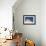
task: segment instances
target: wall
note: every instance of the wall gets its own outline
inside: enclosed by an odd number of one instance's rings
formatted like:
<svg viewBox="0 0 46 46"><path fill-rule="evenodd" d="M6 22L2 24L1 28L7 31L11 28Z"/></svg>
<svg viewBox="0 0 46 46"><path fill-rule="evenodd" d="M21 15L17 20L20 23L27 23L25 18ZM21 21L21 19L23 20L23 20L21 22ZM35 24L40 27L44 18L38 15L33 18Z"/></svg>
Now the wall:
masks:
<svg viewBox="0 0 46 46"><path fill-rule="evenodd" d="M15 4L13 7L14 21L15 19L14 25L15 23L15 30L18 30L18 32L22 32L23 34L23 36L26 40L26 38L29 39L34 40L36 44L36 46L41 46L41 0L21 0L16 3ZM23 22L23 15L36 15L36 25L24 25ZM18 4L18 2L19 2L19 3Z"/></svg>
<svg viewBox="0 0 46 46"><path fill-rule="evenodd" d="M0 27L6 27L10 29L12 29L12 8L13 4L17 1L15 0L0 0Z"/></svg>
<svg viewBox="0 0 46 46"><path fill-rule="evenodd" d="M14 6L14 10L13 11L16 11L14 13L17 13L17 10L16 7L18 7L18 5L16 5L16 4L18 4L18 3L15 3L16 2L16 0L0 0L0 26L3 26L4 27L5 26L5 27L12 28L12 7L14 5L14 2L16 6ZM40 23L41 23L41 37L42 37L42 46L46 46L46 0L42 0L41 4L42 3L42 6L41 7L42 7L42 15L41 15L41 22ZM16 18L21 18L19 21L20 21L19 24L18 23L15 23L15 25L18 24L19 26L16 26L16 29L21 32L24 32L24 35L27 36L26 34L28 32L28 35L30 33L29 29L32 27L29 25L27 26L27 25L23 25L23 21L22 20L23 20L23 17L22 16L21 17L19 17L20 15L17 17ZM31 34L32 34L32 32L37 32L36 30L35 31L34 30L33 31L31 31ZM38 32L40 32L40 28ZM32 35L31 35L31 39L32 39ZM35 38L35 41L36 41L36 38ZM19 5L21 4L19 3ZM20 22L22 23L20 24ZM26 29L28 29L28 31ZM20 27L21 24L21 27ZM26 28L26 29L23 28ZM34 1L33 2L34 2ZM22 13L23 13L23 12ZM22 15L23 15L23 14ZM43 19L44 18L44 19ZM17 20L17 19L16 19ZM21 19L22 19L22 20ZM17 21L16 21L17 22ZM22 22L21 21L22 21ZM20 25L19 24L20 24ZM18 27L18 28L17 28ZM20 28L19 27L20 27ZM38 27L39 28L39 27ZM18 29L19 28L19 29ZM21 28L22 28L22 29ZM28 31L29 31L29 32Z"/></svg>
<svg viewBox="0 0 46 46"><path fill-rule="evenodd" d="M42 42L42 46L46 46L46 0L42 0L41 4L42 2L41 9L41 34Z"/></svg>
<svg viewBox="0 0 46 46"><path fill-rule="evenodd" d="M5 27L9 29L10 31L12 28L12 14L13 16L12 11L12 7L16 1L17 0L0 0L0 32L1 34L0 33L0 38L6 38L4 37L9 35L10 37L10 32L8 31L5 32L4 29L2 29ZM3 28L1 29L2 26ZM3 33L1 33L2 32L3 30ZM9 38L9 37L8 36L8 38Z"/></svg>

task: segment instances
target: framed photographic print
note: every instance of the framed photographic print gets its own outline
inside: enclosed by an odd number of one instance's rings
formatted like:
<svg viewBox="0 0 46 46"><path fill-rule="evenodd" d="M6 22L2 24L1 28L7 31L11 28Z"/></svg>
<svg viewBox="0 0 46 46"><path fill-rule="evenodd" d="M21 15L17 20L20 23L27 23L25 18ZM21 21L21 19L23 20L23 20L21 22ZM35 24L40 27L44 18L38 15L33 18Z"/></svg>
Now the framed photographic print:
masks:
<svg viewBox="0 0 46 46"><path fill-rule="evenodd" d="M24 15L23 18L23 24L28 25L35 25L36 23L36 15Z"/></svg>

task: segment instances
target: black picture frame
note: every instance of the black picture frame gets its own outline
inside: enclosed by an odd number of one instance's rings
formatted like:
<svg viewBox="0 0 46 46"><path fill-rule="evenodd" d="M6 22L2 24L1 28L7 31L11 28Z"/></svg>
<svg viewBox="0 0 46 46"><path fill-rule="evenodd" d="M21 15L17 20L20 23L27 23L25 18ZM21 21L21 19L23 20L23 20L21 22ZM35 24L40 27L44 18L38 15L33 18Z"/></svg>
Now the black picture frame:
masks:
<svg viewBox="0 0 46 46"><path fill-rule="evenodd" d="M26 25L35 25L36 23L36 15L23 15L23 24Z"/></svg>

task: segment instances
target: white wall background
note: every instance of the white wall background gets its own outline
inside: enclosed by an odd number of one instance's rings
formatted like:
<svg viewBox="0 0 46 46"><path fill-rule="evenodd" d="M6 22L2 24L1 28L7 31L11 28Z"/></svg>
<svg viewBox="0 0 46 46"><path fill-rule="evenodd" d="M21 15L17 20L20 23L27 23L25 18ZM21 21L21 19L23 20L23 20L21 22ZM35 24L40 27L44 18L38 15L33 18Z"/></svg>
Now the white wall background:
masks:
<svg viewBox="0 0 46 46"><path fill-rule="evenodd" d="M10 29L12 28L12 7L16 0L0 0L0 26L7 27ZM41 23L41 31L42 43L43 43L42 46L46 46L46 0L42 0L42 10ZM25 33L26 33L26 32L25 31Z"/></svg>
<svg viewBox="0 0 46 46"><path fill-rule="evenodd" d="M28 37L26 38L31 39L35 41L36 45L37 46L46 46L46 20L45 22L46 18L46 1L44 0L22 0L22 3L21 0L20 1L18 0L19 3L17 3L13 6L13 10L15 19L15 28L19 31L17 32L22 32L23 33L25 38ZM26 15L24 14L30 15L31 14L35 14L36 16L36 25L23 25L23 15ZM43 18L44 18L44 19L43 20ZM28 34L28 35L27 36L27 34ZM43 45L40 45L41 44Z"/></svg>
<svg viewBox="0 0 46 46"><path fill-rule="evenodd" d="M19 31L17 32L22 32L25 39L28 38L26 39L31 39L35 41L36 45L37 46L41 46L41 33L40 35L41 31L41 19L40 21L41 17L41 0L22 0L22 3L21 0L19 1L19 0L17 1L20 2L18 5L18 3L13 6L14 10L13 8L15 22L15 28ZM23 15L36 15L36 25L24 25L23 22ZM17 6L16 7L16 5L17 5ZM15 12L14 13L14 11L15 11Z"/></svg>
<svg viewBox="0 0 46 46"><path fill-rule="evenodd" d="M12 8L13 4L17 1L15 0L0 0L0 27L6 27L10 29L12 29Z"/></svg>
<svg viewBox="0 0 46 46"><path fill-rule="evenodd" d="M41 8L42 6L41 11L42 14L41 15L41 34L42 42L42 46L46 46L46 0L42 0L41 5L42 3Z"/></svg>

